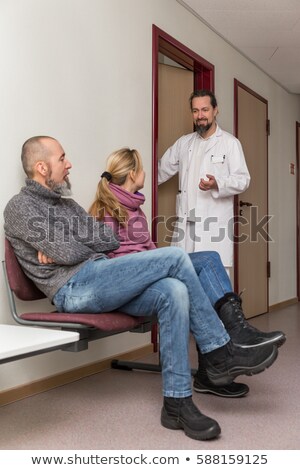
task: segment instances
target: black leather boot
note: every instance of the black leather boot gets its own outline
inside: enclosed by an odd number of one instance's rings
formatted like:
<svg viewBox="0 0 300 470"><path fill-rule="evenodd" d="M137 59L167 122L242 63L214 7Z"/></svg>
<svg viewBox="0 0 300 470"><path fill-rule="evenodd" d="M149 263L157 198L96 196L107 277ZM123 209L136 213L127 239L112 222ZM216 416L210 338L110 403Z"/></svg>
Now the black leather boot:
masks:
<svg viewBox="0 0 300 470"><path fill-rule="evenodd" d="M232 383L235 378L240 375L252 375L260 373L273 364L277 357L278 351L276 345L272 344L261 345L250 348L243 348L234 344L231 340L226 345L203 355L205 362L207 374L211 382L219 386L223 386Z"/></svg>
<svg viewBox="0 0 300 470"><path fill-rule="evenodd" d="M227 293L215 303L215 309L217 312L233 342L237 345L243 348L250 348L254 346L270 344L275 344L278 348L285 342L286 338L285 334L281 331L263 332L250 325L245 318L242 306L242 300L236 293Z"/></svg>
<svg viewBox="0 0 300 470"><path fill-rule="evenodd" d="M174 430L183 429L185 434L192 439L201 440L206 440L215 438L220 434L221 430L219 424L214 420L202 414L193 402L191 396L184 398L174 398L164 397L164 402L161 414L161 425L167 428Z"/></svg>
<svg viewBox="0 0 300 470"><path fill-rule="evenodd" d="M196 392L201 393L207 393L222 397L229 398L236 398L245 396L249 392L249 388L246 384L233 382L227 385L222 386L218 386L213 384L208 377L203 357L197 345L198 359L198 369L194 377L193 388Z"/></svg>

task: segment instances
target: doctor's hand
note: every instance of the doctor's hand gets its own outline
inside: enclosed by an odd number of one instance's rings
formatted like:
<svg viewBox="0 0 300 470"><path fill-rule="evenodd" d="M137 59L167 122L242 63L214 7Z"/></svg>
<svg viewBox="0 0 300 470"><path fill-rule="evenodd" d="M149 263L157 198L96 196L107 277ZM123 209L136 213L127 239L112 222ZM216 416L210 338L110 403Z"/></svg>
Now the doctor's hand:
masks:
<svg viewBox="0 0 300 470"><path fill-rule="evenodd" d="M213 189L218 190L218 185L216 180L214 176L209 174L207 174L206 177L208 178L207 180L203 178L200 179L199 188L200 190L205 191L211 190Z"/></svg>
<svg viewBox="0 0 300 470"><path fill-rule="evenodd" d="M53 264L54 262L54 260L52 258L48 257L40 251L38 251L38 261L42 264Z"/></svg>

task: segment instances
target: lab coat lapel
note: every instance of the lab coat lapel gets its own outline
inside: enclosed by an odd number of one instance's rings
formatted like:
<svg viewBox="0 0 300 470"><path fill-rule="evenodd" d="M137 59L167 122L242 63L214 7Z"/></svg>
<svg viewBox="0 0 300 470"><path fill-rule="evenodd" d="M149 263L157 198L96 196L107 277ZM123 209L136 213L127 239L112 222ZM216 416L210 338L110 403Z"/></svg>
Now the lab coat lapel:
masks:
<svg viewBox="0 0 300 470"><path fill-rule="evenodd" d="M216 130L216 131L213 136L209 139L207 143L206 152L209 152L212 148L216 146L218 142L218 137L220 137L222 133L222 131L219 127L218 124Z"/></svg>

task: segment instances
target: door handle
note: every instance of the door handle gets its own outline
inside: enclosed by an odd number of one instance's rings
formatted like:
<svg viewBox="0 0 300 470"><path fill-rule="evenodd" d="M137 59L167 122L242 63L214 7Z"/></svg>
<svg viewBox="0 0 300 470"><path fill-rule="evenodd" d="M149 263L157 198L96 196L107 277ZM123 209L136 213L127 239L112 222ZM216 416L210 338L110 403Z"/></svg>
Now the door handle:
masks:
<svg viewBox="0 0 300 470"><path fill-rule="evenodd" d="M246 206L251 207L252 205L252 203L248 202L239 201L239 206L241 207Z"/></svg>

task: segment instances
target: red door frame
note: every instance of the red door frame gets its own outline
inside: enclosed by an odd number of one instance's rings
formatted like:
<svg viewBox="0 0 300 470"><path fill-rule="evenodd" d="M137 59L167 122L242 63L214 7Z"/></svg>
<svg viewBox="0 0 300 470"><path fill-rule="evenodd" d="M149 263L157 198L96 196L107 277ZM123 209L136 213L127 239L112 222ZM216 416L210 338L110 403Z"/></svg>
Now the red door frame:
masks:
<svg viewBox="0 0 300 470"><path fill-rule="evenodd" d="M152 238L154 242L157 240L157 178L158 146L158 77L159 51L163 54L181 65L187 69L194 72L194 90L205 88L214 91L214 65L210 63L159 28L153 24L152 29L152 119Z"/></svg>
<svg viewBox="0 0 300 470"><path fill-rule="evenodd" d="M298 301L300 301L300 183L299 179L300 163L300 143L299 138L300 126L300 122L296 122L296 184L297 198L296 202L297 214L296 218L297 228L296 236L297 236L296 240L297 246L297 293Z"/></svg>

